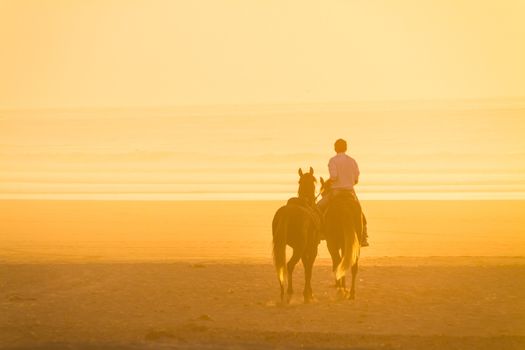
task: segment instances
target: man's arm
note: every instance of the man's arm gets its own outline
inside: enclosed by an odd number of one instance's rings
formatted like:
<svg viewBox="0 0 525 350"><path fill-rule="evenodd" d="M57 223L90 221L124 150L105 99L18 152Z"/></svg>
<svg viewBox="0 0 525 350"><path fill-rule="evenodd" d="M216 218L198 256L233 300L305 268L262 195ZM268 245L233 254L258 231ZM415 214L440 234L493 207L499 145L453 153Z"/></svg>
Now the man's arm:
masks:
<svg viewBox="0 0 525 350"><path fill-rule="evenodd" d="M358 184L360 173L360 171L357 163L354 159L355 169L356 170L355 177L355 184Z"/></svg>

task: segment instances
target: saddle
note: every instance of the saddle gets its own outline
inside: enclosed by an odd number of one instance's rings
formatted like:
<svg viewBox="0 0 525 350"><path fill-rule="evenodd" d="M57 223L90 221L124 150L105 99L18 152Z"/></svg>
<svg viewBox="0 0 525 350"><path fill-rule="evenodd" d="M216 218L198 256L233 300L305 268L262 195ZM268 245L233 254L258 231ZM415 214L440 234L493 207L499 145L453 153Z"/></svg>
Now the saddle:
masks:
<svg viewBox="0 0 525 350"><path fill-rule="evenodd" d="M311 205L306 201L298 197L291 197L287 202L287 206L299 206L307 212L311 219L317 232L320 232L321 228L321 213L315 204Z"/></svg>
<svg viewBox="0 0 525 350"><path fill-rule="evenodd" d="M362 211L357 197L354 191L341 190L334 192L331 198L326 210L325 215L330 211L335 210L339 211L340 215L351 217L356 226L355 228L359 237L361 237L363 232L364 227L362 219Z"/></svg>

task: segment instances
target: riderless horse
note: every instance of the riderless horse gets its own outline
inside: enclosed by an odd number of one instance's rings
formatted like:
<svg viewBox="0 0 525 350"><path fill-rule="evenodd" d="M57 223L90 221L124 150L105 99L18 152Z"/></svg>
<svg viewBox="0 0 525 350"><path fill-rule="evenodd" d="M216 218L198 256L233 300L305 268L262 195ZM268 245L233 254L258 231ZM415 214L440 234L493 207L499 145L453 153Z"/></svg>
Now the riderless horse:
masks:
<svg viewBox="0 0 525 350"><path fill-rule="evenodd" d="M273 244L273 256L281 290L281 303L289 303L293 293L292 278L295 265L302 260L305 272L305 284L303 294L305 303L312 301L313 297L311 282L313 265L318 252L320 225L320 216L315 204L315 188L316 180L312 167L306 174L299 168L299 182L298 197L290 198L285 206L278 209L274 216L272 224ZM290 259L286 264L286 246L290 246L294 250ZM285 300L285 283L289 284Z"/></svg>

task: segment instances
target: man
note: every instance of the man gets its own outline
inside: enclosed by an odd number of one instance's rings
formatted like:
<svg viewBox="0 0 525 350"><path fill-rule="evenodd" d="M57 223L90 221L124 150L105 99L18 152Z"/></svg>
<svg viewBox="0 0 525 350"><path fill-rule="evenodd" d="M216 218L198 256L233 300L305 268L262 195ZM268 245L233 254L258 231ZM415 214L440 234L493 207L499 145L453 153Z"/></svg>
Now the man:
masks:
<svg viewBox="0 0 525 350"><path fill-rule="evenodd" d="M358 182L360 173L357 162L351 157L346 154L347 149L347 145L346 141L342 139L338 139L333 146L337 154L329 160L328 166L331 182L332 180L332 197L346 192L350 192L357 202L362 214L362 209L355 193L354 187ZM360 239L361 246L364 247L369 246L368 239L366 218L365 218L363 213L363 227ZM320 210L324 213L328 206L330 198L328 197L324 197L318 204Z"/></svg>

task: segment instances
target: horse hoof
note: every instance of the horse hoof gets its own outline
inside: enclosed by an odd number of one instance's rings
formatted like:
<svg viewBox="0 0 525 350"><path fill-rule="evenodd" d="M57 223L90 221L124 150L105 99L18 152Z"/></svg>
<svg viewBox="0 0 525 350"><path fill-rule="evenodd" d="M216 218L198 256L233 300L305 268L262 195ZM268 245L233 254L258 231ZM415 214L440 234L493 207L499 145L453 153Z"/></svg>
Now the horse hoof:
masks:
<svg viewBox="0 0 525 350"><path fill-rule="evenodd" d="M336 294L338 300L343 300L347 298L347 294L345 290L342 288L338 288Z"/></svg>
<svg viewBox="0 0 525 350"><path fill-rule="evenodd" d="M348 295L348 299L351 300L355 300L355 294L354 292L350 292Z"/></svg>
<svg viewBox="0 0 525 350"><path fill-rule="evenodd" d="M316 303L318 302L317 298L313 297L315 296L310 296L310 297L306 299L306 297L304 303L307 304Z"/></svg>
<svg viewBox="0 0 525 350"><path fill-rule="evenodd" d="M314 302L317 300L312 296L314 295L310 295L308 296L304 296L304 304L309 304Z"/></svg>
<svg viewBox="0 0 525 350"><path fill-rule="evenodd" d="M285 307L289 305L290 305L291 297L292 296L287 296L283 298L279 301L281 302L276 304L280 307Z"/></svg>

